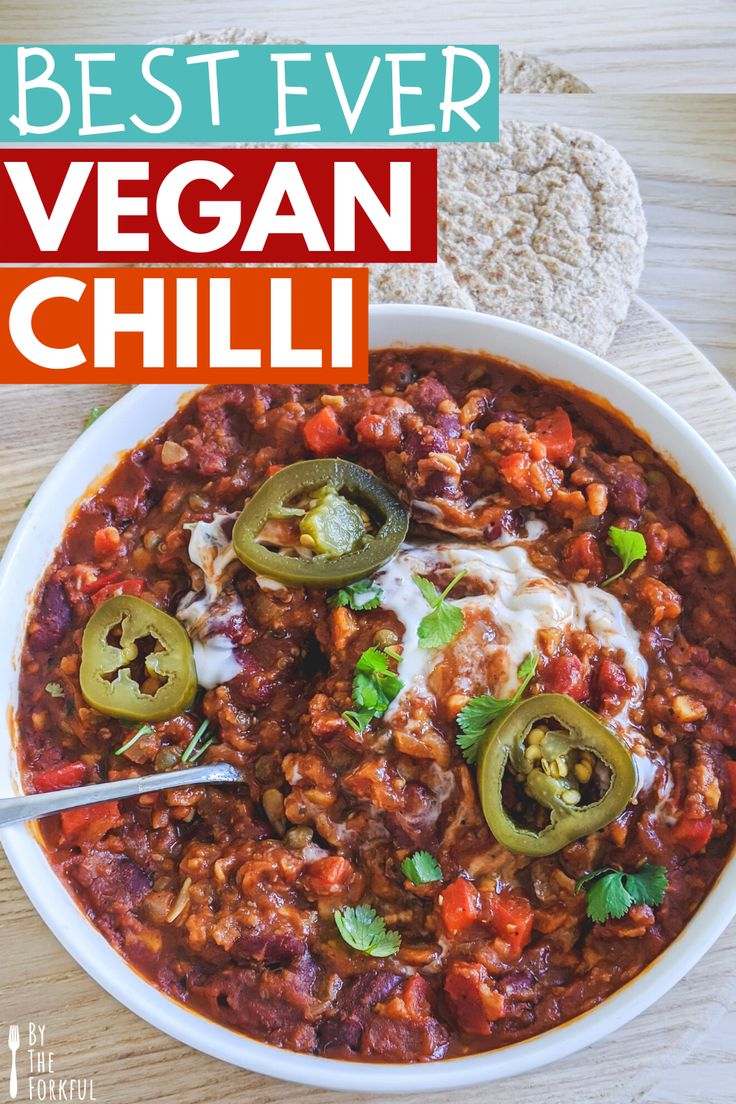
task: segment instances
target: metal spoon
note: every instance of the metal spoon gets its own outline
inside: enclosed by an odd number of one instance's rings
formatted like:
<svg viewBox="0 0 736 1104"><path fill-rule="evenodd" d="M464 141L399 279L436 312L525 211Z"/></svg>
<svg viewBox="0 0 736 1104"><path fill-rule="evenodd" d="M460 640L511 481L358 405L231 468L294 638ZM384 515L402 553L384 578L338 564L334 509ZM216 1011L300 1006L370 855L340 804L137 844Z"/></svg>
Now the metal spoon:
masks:
<svg viewBox="0 0 736 1104"><path fill-rule="evenodd" d="M217 763L115 781L30 795L22 795L10 798L0 799L0 827L27 820L34 819L76 807L129 797L162 790L206 783L235 783L244 781L243 776L236 766L225 763Z"/></svg>

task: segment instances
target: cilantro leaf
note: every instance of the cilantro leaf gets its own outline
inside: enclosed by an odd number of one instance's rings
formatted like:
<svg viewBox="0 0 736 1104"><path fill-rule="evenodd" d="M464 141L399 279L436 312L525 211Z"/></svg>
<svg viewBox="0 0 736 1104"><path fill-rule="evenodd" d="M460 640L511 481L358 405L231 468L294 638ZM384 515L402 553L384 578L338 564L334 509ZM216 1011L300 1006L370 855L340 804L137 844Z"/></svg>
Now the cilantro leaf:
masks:
<svg viewBox="0 0 736 1104"><path fill-rule="evenodd" d="M83 430L87 429L106 411L107 407L97 406L91 408L84 422Z"/></svg>
<svg viewBox="0 0 736 1104"><path fill-rule="evenodd" d="M665 867L646 864L633 873L625 875L626 888L635 904L646 904L650 906L658 906L662 904L669 883Z"/></svg>
<svg viewBox="0 0 736 1104"><path fill-rule="evenodd" d="M378 608L384 595L381 587L371 579L364 579L349 584L339 590L328 598L328 603L332 608L347 607L355 611Z"/></svg>
<svg viewBox="0 0 736 1104"><path fill-rule="evenodd" d="M615 526L610 526L608 536L608 542L610 546L623 563L619 571L605 580L600 586L605 587L623 575L632 564L645 558L647 551L646 540L639 531L622 529Z"/></svg>
<svg viewBox="0 0 736 1104"><path fill-rule="evenodd" d="M64 690L60 683L56 682L49 682L45 687L45 692L54 698L64 698Z"/></svg>
<svg viewBox="0 0 736 1104"><path fill-rule="evenodd" d="M456 739L466 761L472 765L476 761L481 742L489 726L518 702L535 674L539 657L537 651L532 651L524 658L517 671L520 684L513 696L505 699L499 699L489 694L482 695L472 698L457 716L457 722L461 730Z"/></svg>
<svg viewBox="0 0 736 1104"><path fill-rule="evenodd" d="M462 630L464 623L464 615L462 610L456 606L447 605L445 599L457 583L468 573L462 569L441 593L430 580L420 576L413 576L413 580L427 603L431 606L432 612L426 615L419 624L417 633L420 646L428 649L442 647L448 643Z"/></svg>
<svg viewBox="0 0 736 1104"><path fill-rule="evenodd" d="M354 908L348 907L335 912L334 919L341 936L347 944L357 950L375 957L387 957L397 952L402 939L398 932L387 930L383 919L377 915L374 909L364 905L359 905Z"/></svg>
<svg viewBox="0 0 736 1104"><path fill-rule="evenodd" d="M405 877L414 884L426 884L442 880L442 871L437 861L429 852L420 850L405 858L401 864L401 870Z"/></svg>
<svg viewBox="0 0 736 1104"><path fill-rule="evenodd" d="M610 918L618 919L624 916L634 902L631 896L624 885L622 873L617 871L609 871L590 883L586 891L586 910L589 918L598 923L603 923Z"/></svg>
<svg viewBox="0 0 736 1104"><path fill-rule="evenodd" d="M355 666L352 689L353 702L357 709L346 711L341 715L357 733L362 733L373 718L382 716L403 687L403 682L395 673L389 670L389 657L386 652L372 646L362 653Z"/></svg>
<svg viewBox="0 0 736 1104"><path fill-rule="evenodd" d="M575 884L575 893L585 890L587 916L595 922L603 923L610 918L619 919L627 913L633 904L644 904L655 907L662 903L669 881L664 867L645 864L634 872L619 871L609 867L596 870L580 878Z"/></svg>

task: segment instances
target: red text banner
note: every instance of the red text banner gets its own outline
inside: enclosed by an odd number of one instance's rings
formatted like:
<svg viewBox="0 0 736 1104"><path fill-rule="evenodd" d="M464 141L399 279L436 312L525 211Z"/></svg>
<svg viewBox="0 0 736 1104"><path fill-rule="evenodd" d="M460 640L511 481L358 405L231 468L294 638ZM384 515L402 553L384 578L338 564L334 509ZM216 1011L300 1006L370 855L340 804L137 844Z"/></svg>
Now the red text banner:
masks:
<svg viewBox="0 0 736 1104"><path fill-rule="evenodd" d="M240 149L13 149L0 150L0 209L3 213L2 262L15 264L188 262L295 264L308 263L435 262L437 153L435 149L310 150Z"/></svg>
<svg viewBox="0 0 736 1104"><path fill-rule="evenodd" d="M0 383L215 383L230 382L343 384L367 382L368 276L365 268L241 268L208 269L188 268L36 268L0 269Z"/></svg>

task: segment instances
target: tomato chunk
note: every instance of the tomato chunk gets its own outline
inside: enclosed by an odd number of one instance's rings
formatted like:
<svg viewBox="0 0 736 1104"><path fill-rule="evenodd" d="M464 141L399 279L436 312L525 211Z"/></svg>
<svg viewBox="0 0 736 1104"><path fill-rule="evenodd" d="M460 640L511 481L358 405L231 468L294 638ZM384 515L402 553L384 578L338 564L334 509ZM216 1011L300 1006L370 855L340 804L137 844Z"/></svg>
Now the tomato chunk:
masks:
<svg viewBox="0 0 736 1104"><path fill-rule="evenodd" d="M463 877L459 877L442 891L441 915L443 924L447 932L454 935L461 933L478 919L481 911L479 894L472 882Z"/></svg>
<svg viewBox="0 0 736 1104"><path fill-rule="evenodd" d="M576 655L562 655L551 659L542 673L542 680L545 691L549 693L567 694L576 701L582 701L588 697L590 693L589 674L585 670L582 663Z"/></svg>
<svg viewBox="0 0 736 1104"><path fill-rule="evenodd" d="M533 912L530 902L526 897L507 893L491 894L489 903L492 926L497 936L507 944L511 955L517 958L523 949L530 941L532 932Z"/></svg>
<svg viewBox="0 0 736 1104"><path fill-rule="evenodd" d="M68 763L63 763L56 767L36 773L33 777L33 782L36 792L41 793L55 791L61 789L79 786L84 780L86 776L86 765L80 761Z"/></svg>
<svg viewBox="0 0 736 1104"><path fill-rule="evenodd" d="M557 408L537 421L535 427L536 434L545 446L547 456L553 463L565 465L570 462L575 446L575 440L569 416L561 407Z"/></svg>
<svg viewBox="0 0 736 1104"><path fill-rule="evenodd" d="M672 831L672 836L674 840L692 854L702 850L710 840L713 830L713 821L711 815L698 819L683 817L677 822Z"/></svg>
<svg viewBox="0 0 736 1104"><path fill-rule="evenodd" d="M331 456L345 452L349 444L348 438L337 417L333 408L328 406L322 409L306 421L302 428L303 435L308 448L315 454L319 456Z"/></svg>
<svg viewBox="0 0 736 1104"><path fill-rule="evenodd" d="M353 872L353 867L347 859L339 856L328 856L311 862L308 866L305 877L305 883L312 892L319 896L329 895L339 893Z"/></svg>
<svg viewBox="0 0 736 1104"><path fill-rule="evenodd" d="M62 830L67 841L74 844L98 842L109 831L120 826L124 823L117 801L109 801L93 805L68 810L60 814Z"/></svg>
<svg viewBox="0 0 736 1104"><path fill-rule="evenodd" d="M490 1036L493 1023L504 1015L504 998L495 988L484 966L478 963L457 961L450 964L445 977L444 989L447 1002L461 1030L473 1035Z"/></svg>
<svg viewBox="0 0 736 1104"><path fill-rule="evenodd" d="M104 602L113 597L125 594L139 597L145 588L145 580L141 578L134 578L110 583L103 586L92 594L92 604L96 608Z"/></svg>

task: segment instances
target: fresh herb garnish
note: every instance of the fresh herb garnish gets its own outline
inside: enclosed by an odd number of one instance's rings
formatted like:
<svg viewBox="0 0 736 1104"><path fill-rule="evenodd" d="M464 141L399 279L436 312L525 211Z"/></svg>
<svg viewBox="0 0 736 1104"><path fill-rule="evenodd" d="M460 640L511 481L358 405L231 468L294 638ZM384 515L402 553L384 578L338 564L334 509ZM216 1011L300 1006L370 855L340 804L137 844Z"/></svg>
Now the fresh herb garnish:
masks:
<svg viewBox="0 0 736 1104"><path fill-rule="evenodd" d="M470 764L475 763L481 742L490 724L502 716L518 702L535 674L539 657L537 652L533 651L527 655L518 668L517 675L521 683L512 697L500 700L489 693L472 698L457 716L457 722L462 731L458 734L456 739L466 761Z"/></svg>
<svg viewBox="0 0 736 1104"><path fill-rule="evenodd" d="M85 430L89 428L106 410L106 407L96 406L91 408L85 420L83 428Z"/></svg>
<svg viewBox="0 0 736 1104"><path fill-rule="evenodd" d="M464 613L459 607L447 604L445 600L450 592L461 579L468 573L462 569L441 593L429 579L419 576L413 576L413 580L433 611L426 615L419 624L417 633L420 646L424 648L439 648L447 644L462 630L464 623Z"/></svg>
<svg viewBox="0 0 736 1104"><path fill-rule="evenodd" d="M355 667L352 689L353 702L357 709L343 712L342 716L357 733L363 732L373 718L382 716L403 687L403 682L388 667L389 657L385 651L372 647L362 653ZM391 658L396 658L398 653L392 653Z"/></svg>
<svg viewBox="0 0 736 1104"><path fill-rule="evenodd" d="M135 732L134 735L119 748L115 752L115 756L120 756L136 743L140 738L153 732L154 730L152 726L148 725L144 725Z"/></svg>
<svg viewBox="0 0 736 1104"><path fill-rule="evenodd" d="M608 542L610 546L623 563L619 571L605 580L600 586L605 587L622 576L632 564L645 558L647 550L645 538L640 532L611 526L608 535Z"/></svg>
<svg viewBox="0 0 736 1104"><path fill-rule="evenodd" d="M383 597L383 589L371 579L364 579L346 585L328 598L328 604L332 607L348 607L353 610L357 611L377 608L380 604Z"/></svg>
<svg viewBox="0 0 736 1104"><path fill-rule="evenodd" d="M45 687L45 692L54 698L64 698L64 691L62 685L57 682L49 682Z"/></svg>
<svg viewBox="0 0 736 1104"><path fill-rule="evenodd" d="M336 911L334 915L335 922L344 941L353 948L374 957L387 957L397 952L402 939L398 932L387 930L383 919L377 915L374 909L364 905L359 905L354 908L349 907Z"/></svg>
<svg viewBox="0 0 736 1104"><path fill-rule="evenodd" d="M426 884L442 880L442 871L436 859L429 852L420 850L405 858L401 864L401 870L405 877L414 884Z"/></svg>
<svg viewBox="0 0 736 1104"><path fill-rule="evenodd" d="M636 871L629 873L608 867L595 870L576 881L575 893L585 889L587 916L597 923L603 923L610 918L619 919L627 913L633 904L661 905L669 883L665 867L645 864Z"/></svg>
<svg viewBox="0 0 736 1104"><path fill-rule="evenodd" d="M197 730L187 746L181 758L181 763L195 762L214 741L213 736L202 745L198 747L199 741L205 734L209 728L210 724L209 719L205 719Z"/></svg>

